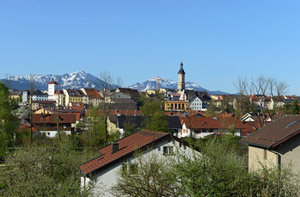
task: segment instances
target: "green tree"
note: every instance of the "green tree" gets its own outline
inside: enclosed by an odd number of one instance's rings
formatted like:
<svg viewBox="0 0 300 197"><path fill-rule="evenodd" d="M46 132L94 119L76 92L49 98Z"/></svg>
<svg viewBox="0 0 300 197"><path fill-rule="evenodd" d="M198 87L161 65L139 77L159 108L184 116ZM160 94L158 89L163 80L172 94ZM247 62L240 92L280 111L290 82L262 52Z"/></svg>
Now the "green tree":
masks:
<svg viewBox="0 0 300 197"><path fill-rule="evenodd" d="M207 116L215 116L217 108L216 110L216 108L214 104L212 98L209 102L207 112L206 111Z"/></svg>
<svg viewBox="0 0 300 197"><path fill-rule="evenodd" d="M6 196L22 196L26 197L33 196L31 197L40 196L88 196L90 190L82 191L80 187L80 171L78 170L78 166L87 160L92 158L95 156L94 151L89 151L85 150L81 151L75 151L71 143L68 138L62 137L61 141L56 140L51 144L45 145L38 145L33 142L31 147L21 147L7 156L5 163L5 166L1 166L0 175L0 186L2 183L2 191L1 195Z"/></svg>
<svg viewBox="0 0 300 197"><path fill-rule="evenodd" d="M85 125L87 128L87 130L84 130L81 135L80 138L81 145L87 147L100 147L104 145L105 144L106 136L105 121L97 108L98 107L94 107L90 109L89 108L88 114Z"/></svg>
<svg viewBox="0 0 300 197"><path fill-rule="evenodd" d="M162 104L160 96L157 94L156 93L156 97L152 98L142 97L142 104L141 109L145 118L145 120L143 124L144 128L147 129L157 131L167 131L168 126L167 117L165 116L163 116L163 112L161 108Z"/></svg>
<svg viewBox="0 0 300 197"><path fill-rule="evenodd" d="M293 114L299 114L299 112L300 108L299 110L298 100L294 100L291 102L290 109L290 113Z"/></svg>
<svg viewBox="0 0 300 197"><path fill-rule="evenodd" d="M148 157L147 162L144 162L140 156L138 157L136 164L138 165L138 169L134 173L130 173L130 166L125 165L119 173L120 176L117 185L113 188L112 193L116 196L141 197L139 196L149 197L172 196L178 196L179 191L176 190L176 176L172 171L172 167L163 160L155 155L150 156L152 157Z"/></svg>
<svg viewBox="0 0 300 197"><path fill-rule="evenodd" d="M13 137L18 124L16 120L12 114L13 106L14 106L12 101L10 100L9 95L9 91L7 87L1 82L0 83L0 156L4 154L8 147L14 146L13 145L14 140Z"/></svg>

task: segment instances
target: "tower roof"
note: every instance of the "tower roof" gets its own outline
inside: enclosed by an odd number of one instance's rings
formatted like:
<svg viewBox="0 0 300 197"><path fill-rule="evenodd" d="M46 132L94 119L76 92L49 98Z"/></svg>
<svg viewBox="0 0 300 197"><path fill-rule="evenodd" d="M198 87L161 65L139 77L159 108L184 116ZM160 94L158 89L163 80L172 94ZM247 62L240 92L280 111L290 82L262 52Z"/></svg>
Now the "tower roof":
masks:
<svg viewBox="0 0 300 197"><path fill-rule="evenodd" d="M48 83L49 84L59 84L53 80Z"/></svg>
<svg viewBox="0 0 300 197"><path fill-rule="evenodd" d="M183 68L183 63L181 61L179 72L178 70L178 74L185 74L185 72Z"/></svg>

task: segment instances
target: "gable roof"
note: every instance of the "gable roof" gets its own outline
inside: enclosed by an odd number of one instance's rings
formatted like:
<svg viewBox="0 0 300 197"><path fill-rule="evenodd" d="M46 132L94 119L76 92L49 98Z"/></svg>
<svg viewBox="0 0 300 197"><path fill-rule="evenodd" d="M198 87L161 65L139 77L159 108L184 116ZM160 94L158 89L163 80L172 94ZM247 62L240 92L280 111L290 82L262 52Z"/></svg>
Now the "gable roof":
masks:
<svg viewBox="0 0 300 197"><path fill-rule="evenodd" d="M46 123L51 124L57 123L57 114L33 114L32 117L32 122L35 124L42 124ZM76 115L74 114L59 114L59 123L76 123Z"/></svg>
<svg viewBox="0 0 300 197"><path fill-rule="evenodd" d="M191 126L192 129L228 129L230 126L235 125L235 129L244 129L247 127L245 123L237 119L236 121L235 117L208 117L198 116L194 116L192 117L188 117L190 118L184 117L182 119L182 123L186 123L185 124L188 129Z"/></svg>
<svg viewBox="0 0 300 197"><path fill-rule="evenodd" d="M81 96L79 97L84 96L84 94L81 90L71 89L67 89L67 91L70 97L71 96Z"/></svg>
<svg viewBox="0 0 300 197"><path fill-rule="evenodd" d="M134 89L126 88L118 88L119 91L132 97L141 97L141 96L138 90Z"/></svg>
<svg viewBox="0 0 300 197"><path fill-rule="evenodd" d="M167 117L168 125L168 129L180 129L182 128L180 120L181 119L177 116L169 116Z"/></svg>
<svg viewBox="0 0 300 197"><path fill-rule="evenodd" d="M283 117L274 122L269 124L263 128L260 129L255 132L251 135L241 139L241 142L247 143L247 144L265 148L274 148L290 139L296 135L300 134L300 116L298 115L289 115L284 117Z"/></svg>
<svg viewBox="0 0 300 197"><path fill-rule="evenodd" d="M84 88L85 91L88 97L89 96L91 98L99 99L102 98L102 97L98 91L96 89L92 88Z"/></svg>
<svg viewBox="0 0 300 197"><path fill-rule="evenodd" d="M126 124L129 124L136 128L139 127L141 127L143 122L144 122L145 118L145 116L131 116L119 115L121 116L117 116L118 126L120 128L125 128Z"/></svg>
<svg viewBox="0 0 300 197"><path fill-rule="evenodd" d="M106 167L112 163L119 160L124 158L127 156L131 155L136 151L146 147L154 143L160 142L162 140L167 138L171 138L171 134L162 132L158 132L146 130L141 130L141 131L134 133L133 134L119 140L117 142L119 145L119 149L116 153L112 153L112 144L106 146L102 148L98 151L101 155L81 165L80 166L81 173L85 175L89 174L102 169L102 168Z"/></svg>

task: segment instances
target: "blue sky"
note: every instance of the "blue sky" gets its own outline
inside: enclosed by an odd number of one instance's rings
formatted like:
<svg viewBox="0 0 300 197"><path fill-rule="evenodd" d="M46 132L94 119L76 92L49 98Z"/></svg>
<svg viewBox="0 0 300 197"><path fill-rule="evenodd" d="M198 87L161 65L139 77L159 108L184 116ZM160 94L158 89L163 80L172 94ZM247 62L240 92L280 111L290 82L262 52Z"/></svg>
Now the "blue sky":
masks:
<svg viewBox="0 0 300 197"><path fill-rule="evenodd" d="M26 74L62 74L82 70L97 75L102 71L109 71L112 75L122 77L125 85L130 85L136 82L140 82L157 75L168 79L177 80L177 73L181 59L183 60L187 80L192 81L209 90L220 90L228 92L236 92L234 84L239 76L251 78L260 75L271 77L286 81L289 85L289 94L300 94L300 1L264 0L204 0L190 1L162 0L140 1L122 0L118 1L90 0L83 1L69 0L34 1L30 0L0 0L0 55L1 79L7 74L13 75Z"/></svg>

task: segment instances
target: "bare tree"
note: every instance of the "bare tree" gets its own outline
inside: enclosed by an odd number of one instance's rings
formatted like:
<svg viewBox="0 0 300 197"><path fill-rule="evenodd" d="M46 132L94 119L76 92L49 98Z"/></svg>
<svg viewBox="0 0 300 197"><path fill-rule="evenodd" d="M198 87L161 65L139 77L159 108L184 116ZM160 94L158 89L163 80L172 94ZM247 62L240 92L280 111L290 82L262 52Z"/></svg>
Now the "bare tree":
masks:
<svg viewBox="0 0 300 197"><path fill-rule="evenodd" d="M275 89L277 94L277 96L281 96L287 93L288 89L288 84L284 81L276 81L275 85Z"/></svg>
<svg viewBox="0 0 300 197"><path fill-rule="evenodd" d="M116 79L115 84L117 88L122 87L123 83L123 79L122 78L118 76Z"/></svg>
<svg viewBox="0 0 300 197"><path fill-rule="evenodd" d="M249 110L246 108L249 106L247 105L248 101L247 95L248 95L252 93L252 88L254 88L250 85L249 84L247 78L245 78L239 77L236 84L234 84L236 88L239 93L239 100L237 105L237 109L235 111L235 115L238 116L242 113L243 113Z"/></svg>
<svg viewBox="0 0 300 197"><path fill-rule="evenodd" d="M247 95L247 93L253 94L259 99L258 106L253 104L255 103L251 101L250 108L250 112L254 112L254 113L260 121L262 127L264 125L267 117L266 116L267 114L272 121L277 111L278 104L281 99L281 96L287 91L287 87L288 87L287 83L283 81L279 81L275 78L268 78L263 76L259 76L255 79L252 79L251 82L250 86L249 86L246 78L238 78L238 80L237 85L235 85L240 94L240 109L242 108L241 106L242 100L242 96ZM266 99L271 99L273 102L273 107L269 108L266 105Z"/></svg>
<svg viewBox="0 0 300 197"><path fill-rule="evenodd" d="M110 100L108 99L110 91L110 89L114 83L115 82L114 79L110 73L106 71L102 71L99 75L100 81L101 79L101 84L100 84L103 97L104 97L104 102L101 106L100 104L101 108L104 117L105 131L105 144L107 144L108 140L108 120L112 105ZM117 79L120 81L120 78Z"/></svg>
<svg viewBox="0 0 300 197"><path fill-rule="evenodd" d="M244 78L238 77L238 80L236 84L234 84L234 85L238 91L240 95L247 95L249 94L248 90L249 92L249 85L247 79L248 78Z"/></svg>

